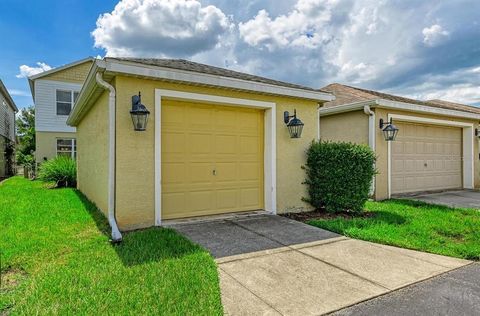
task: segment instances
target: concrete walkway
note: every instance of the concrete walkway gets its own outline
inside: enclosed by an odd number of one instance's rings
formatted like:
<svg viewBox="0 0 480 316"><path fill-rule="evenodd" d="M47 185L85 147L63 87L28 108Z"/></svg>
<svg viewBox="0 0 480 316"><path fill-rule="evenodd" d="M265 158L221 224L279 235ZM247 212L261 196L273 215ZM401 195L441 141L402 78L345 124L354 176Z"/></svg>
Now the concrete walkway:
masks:
<svg viewBox="0 0 480 316"><path fill-rule="evenodd" d="M268 215L258 215L198 223L194 222L174 225L173 227L192 240L208 249L216 259L218 265L224 310L229 315L319 315L335 311L419 281L424 280L470 263L469 261L418 252L351 239L320 229L278 216Z"/></svg>
<svg viewBox="0 0 480 316"><path fill-rule="evenodd" d="M409 199L422 201L428 203L448 206L450 207L467 208L480 209L480 191L466 190L460 190L456 191L449 191L437 193L423 194L405 197Z"/></svg>

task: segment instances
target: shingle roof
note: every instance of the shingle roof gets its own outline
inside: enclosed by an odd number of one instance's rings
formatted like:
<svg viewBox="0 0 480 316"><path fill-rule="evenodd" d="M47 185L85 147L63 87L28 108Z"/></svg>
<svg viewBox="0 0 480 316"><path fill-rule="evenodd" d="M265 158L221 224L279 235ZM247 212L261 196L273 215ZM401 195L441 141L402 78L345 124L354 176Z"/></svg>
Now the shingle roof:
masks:
<svg viewBox="0 0 480 316"><path fill-rule="evenodd" d="M453 110L456 110L473 113L480 114L480 108L473 106L439 100L422 101L384 93L376 91L364 89L336 83L333 83L322 88L323 91L329 92L334 94L336 98L335 100L324 104L325 107L330 107L357 102L370 100L381 99L427 106Z"/></svg>
<svg viewBox="0 0 480 316"><path fill-rule="evenodd" d="M308 87L267 78L244 73L222 68L199 63L181 59L164 59L148 58L108 57L106 59L131 62L154 66L188 71L206 74L238 79L262 83L304 90L312 91L325 92L321 90Z"/></svg>

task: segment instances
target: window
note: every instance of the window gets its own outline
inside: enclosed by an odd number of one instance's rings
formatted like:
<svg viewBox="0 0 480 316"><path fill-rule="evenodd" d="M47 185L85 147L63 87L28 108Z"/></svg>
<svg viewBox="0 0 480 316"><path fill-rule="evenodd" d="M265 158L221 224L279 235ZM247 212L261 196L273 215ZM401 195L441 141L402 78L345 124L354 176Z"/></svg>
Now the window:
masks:
<svg viewBox="0 0 480 316"><path fill-rule="evenodd" d="M61 156L61 155L65 156L70 157L73 159L76 159L76 154L77 150L76 141L75 139L57 139L57 156Z"/></svg>
<svg viewBox="0 0 480 316"><path fill-rule="evenodd" d="M79 92L68 90L56 90L56 101L57 115L69 115L73 106L73 105L77 98L79 94Z"/></svg>

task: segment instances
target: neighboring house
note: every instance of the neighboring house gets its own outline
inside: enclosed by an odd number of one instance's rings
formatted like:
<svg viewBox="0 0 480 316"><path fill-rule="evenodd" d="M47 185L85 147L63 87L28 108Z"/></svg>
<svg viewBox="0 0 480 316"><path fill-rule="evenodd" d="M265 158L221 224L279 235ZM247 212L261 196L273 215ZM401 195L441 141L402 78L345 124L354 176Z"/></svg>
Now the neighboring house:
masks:
<svg viewBox="0 0 480 316"><path fill-rule="evenodd" d="M0 81L0 179L9 176L13 170L8 170L7 159L6 155L7 145L9 142L15 144L15 115L18 110L12 98L1 80Z"/></svg>
<svg viewBox="0 0 480 316"><path fill-rule="evenodd" d="M57 68L34 75L29 77L29 83L35 107L36 149L35 157L37 163L56 157L58 155L67 155L73 158L76 158L76 131L74 127L70 127L66 123L68 116L81 89L90 68L93 62L93 58L86 58Z"/></svg>
<svg viewBox="0 0 480 316"><path fill-rule="evenodd" d="M376 153L378 158L376 165L378 172L374 182L374 197L378 200L389 198L394 195L418 192L454 189L472 189L480 186L479 143L477 133L480 117L480 108L438 100L434 100L425 102L334 83L321 89L335 94L336 100L324 104L320 111L320 138L324 140L345 141L369 145ZM381 118L386 122L393 120L393 124L399 129L396 139L392 141L386 141L379 124Z"/></svg>
<svg viewBox="0 0 480 316"><path fill-rule="evenodd" d="M305 151L313 140L318 139L318 105L334 99L331 94L318 90L183 60L106 58L95 60L67 124L77 127L78 153L78 188L104 212L108 214L115 240L120 237L116 229L116 221L122 230L159 225L165 220L224 213L263 210L273 213L310 210L310 206L301 199L306 197L305 174L301 167L305 161ZM141 101L151 113L145 131L135 131L131 119L132 97L141 91ZM295 111L304 124L302 138L291 138L284 122L284 111Z"/></svg>

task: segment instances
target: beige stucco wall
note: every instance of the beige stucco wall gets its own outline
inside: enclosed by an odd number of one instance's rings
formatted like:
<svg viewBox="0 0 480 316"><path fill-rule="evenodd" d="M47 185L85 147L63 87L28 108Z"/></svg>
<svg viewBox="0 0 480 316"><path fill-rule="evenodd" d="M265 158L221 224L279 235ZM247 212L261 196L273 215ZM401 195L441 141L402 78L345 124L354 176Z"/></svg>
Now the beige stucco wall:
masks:
<svg viewBox="0 0 480 316"><path fill-rule="evenodd" d="M276 117L277 139L277 209L278 213L293 211L307 210L311 207L300 199L306 196L306 188L302 183L305 177L304 172L301 168L305 161L305 152L309 145L317 136L317 102L292 98L256 95L251 93L230 91L212 88L199 87L118 76L116 80L117 98L117 126L116 141L117 145L116 168L116 215L120 229L131 229L150 226L154 225L154 117L155 113L154 92L156 88L184 91L272 102L277 103ZM131 108L131 95L138 94L140 90L142 94L142 103L146 105L151 113L146 132L134 132L129 112ZM306 124L301 139L291 139L283 121L283 112L287 110L291 112L296 108L298 117ZM79 151L84 150L79 145Z"/></svg>
<svg viewBox="0 0 480 316"><path fill-rule="evenodd" d="M37 163L41 163L44 161L44 157L51 159L56 157L56 140L59 138L76 138L76 133L62 132L40 132L36 131L36 150L35 154Z"/></svg>
<svg viewBox="0 0 480 316"><path fill-rule="evenodd" d="M64 70L53 73L41 78L45 80L50 80L66 82L79 83L83 83L85 80L91 67L93 62L89 60L73 67L68 68Z"/></svg>
<svg viewBox="0 0 480 316"><path fill-rule="evenodd" d="M375 181L376 185L375 194L375 199L380 200L388 198L388 143L384 139L381 131L376 124L376 146L377 162L376 166L378 173ZM380 118L387 120L389 114L397 114L429 118L453 121L472 123L474 124L474 128L478 128L478 121L452 117L433 115L418 114L418 113L403 111L397 111L375 108L377 124ZM476 188L480 187L480 166L478 156L479 158L479 147L478 140L474 138L474 183ZM398 133L402 133L401 129Z"/></svg>
<svg viewBox="0 0 480 316"><path fill-rule="evenodd" d="M80 123L77 128L77 178L78 182L77 187L81 191L106 215L108 211L108 137L108 92L104 92Z"/></svg>
<svg viewBox="0 0 480 316"><path fill-rule="evenodd" d="M326 141L345 142L349 142L368 145L368 116L362 111L353 111L349 112L327 116L321 116L320 121L320 139Z"/></svg>

